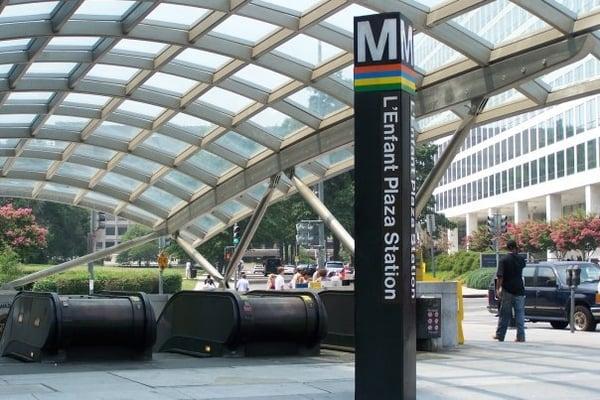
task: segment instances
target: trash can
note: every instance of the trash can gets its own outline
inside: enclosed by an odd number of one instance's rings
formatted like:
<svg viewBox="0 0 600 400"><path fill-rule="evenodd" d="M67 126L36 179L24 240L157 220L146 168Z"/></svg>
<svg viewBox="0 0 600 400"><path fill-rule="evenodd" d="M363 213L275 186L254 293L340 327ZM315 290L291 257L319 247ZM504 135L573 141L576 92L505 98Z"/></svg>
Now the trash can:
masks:
<svg viewBox="0 0 600 400"><path fill-rule="evenodd" d="M191 279L195 279L197 276L197 268L193 267L190 270L190 277Z"/></svg>

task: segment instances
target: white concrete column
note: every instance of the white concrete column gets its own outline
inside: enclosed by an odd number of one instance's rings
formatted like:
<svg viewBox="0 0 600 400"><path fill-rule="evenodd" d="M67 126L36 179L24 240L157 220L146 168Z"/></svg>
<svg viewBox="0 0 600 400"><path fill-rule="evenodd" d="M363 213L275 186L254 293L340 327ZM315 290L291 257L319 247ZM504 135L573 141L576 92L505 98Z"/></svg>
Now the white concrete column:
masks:
<svg viewBox="0 0 600 400"><path fill-rule="evenodd" d="M600 215L600 185L585 185L585 198L586 214L595 214Z"/></svg>
<svg viewBox="0 0 600 400"><path fill-rule="evenodd" d="M472 234L477 231L478 225L478 221L477 214L475 213L468 213L470 214L466 214L466 235L468 236Z"/></svg>
<svg viewBox="0 0 600 400"><path fill-rule="evenodd" d="M546 196L546 221L549 222L556 220L562 216L562 203L561 194L552 194Z"/></svg>
<svg viewBox="0 0 600 400"><path fill-rule="evenodd" d="M514 205L514 223L517 224L525 221L529 219L528 204L526 201L524 202L515 202Z"/></svg>
<svg viewBox="0 0 600 400"><path fill-rule="evenodd" d="M448 249L449 253L454 253L458 251L459 247L458 228L454 228L456 229L448 229L447 233L448 237L448 241L449 247Z"/></svg>
<svg viewBox="0 0 600 400"><path fill-rule="evenodd" d="M546 196L546 221L551 222L558 219L562 216L562 203L561 194L552 194ZM550 251L547 251L547 260L557 259L556 254Z"/></svg>

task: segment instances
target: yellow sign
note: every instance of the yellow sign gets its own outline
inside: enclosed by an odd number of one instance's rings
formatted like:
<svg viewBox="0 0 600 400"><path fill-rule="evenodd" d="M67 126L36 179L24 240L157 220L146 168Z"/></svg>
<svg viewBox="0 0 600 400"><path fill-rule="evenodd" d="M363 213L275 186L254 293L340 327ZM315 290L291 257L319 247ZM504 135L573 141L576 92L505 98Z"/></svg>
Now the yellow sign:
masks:
<svg viewBox="0 0 600 400"><path fill-rule="evenodd" d="M158 257L157 260L158 265L161 270L163 270L168 267L168 258L164 252L161 252Z"/></svg>

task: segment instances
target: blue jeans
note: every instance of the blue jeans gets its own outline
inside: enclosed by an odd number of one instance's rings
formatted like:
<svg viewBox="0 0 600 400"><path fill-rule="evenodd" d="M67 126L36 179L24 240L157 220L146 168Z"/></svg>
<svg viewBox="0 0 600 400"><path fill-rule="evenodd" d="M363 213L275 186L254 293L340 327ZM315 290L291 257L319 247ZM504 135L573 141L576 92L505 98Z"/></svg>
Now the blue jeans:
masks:
<svg viewBox="0 0 600 400"><path fill-rule="evenodd" d="M496 337L503 341L512 316L512 311L514 308L514 311L517 329L517 340L525 340L524 321L525 296L516 296L503 290L500 304L499 317L496 333Z"/></svg>

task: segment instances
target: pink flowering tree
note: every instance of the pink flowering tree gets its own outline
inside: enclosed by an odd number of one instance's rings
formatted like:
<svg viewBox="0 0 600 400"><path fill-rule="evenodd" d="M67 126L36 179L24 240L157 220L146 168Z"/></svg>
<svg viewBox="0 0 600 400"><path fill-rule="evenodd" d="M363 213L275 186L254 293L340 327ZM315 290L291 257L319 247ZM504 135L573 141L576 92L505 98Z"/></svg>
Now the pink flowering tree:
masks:
<svg viewBox="0 0 600 400"><path fill-rule="evenodd" d="M588 216L581 214L576 214L568 217L564 217L552 223L550 236L553 243L551 250L555 251L562 259L568 251L578 251L584 260L588 258L600 245L600 217L592 215Z"/></svg>
<svg viewBox="0 0 600 400"><path fill-rule="evenodd" d="M528 253L535 254L542 253L549 249L553 246L553 242L550 236L551 234L551 229L549 224L541 221L528 220L518 224L509 224L507 231L503 238L505 241L510 239L515 240L520 250Z"/></svg>
<svg viewBox="0 0 600 400"><path fill-rule="evenodd" d="M46 239L47 229L37 224L30 208L14 208L11 203L0 207L0 250L11 249L17 253L22 258L26 256L30 251L41 248L46 247L47 243Z"/></svg>

